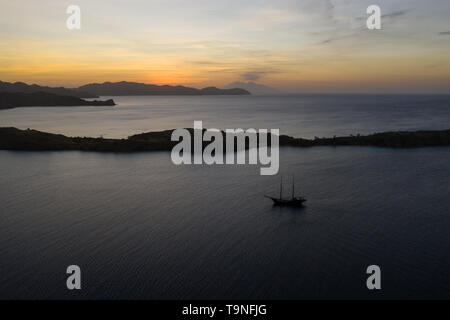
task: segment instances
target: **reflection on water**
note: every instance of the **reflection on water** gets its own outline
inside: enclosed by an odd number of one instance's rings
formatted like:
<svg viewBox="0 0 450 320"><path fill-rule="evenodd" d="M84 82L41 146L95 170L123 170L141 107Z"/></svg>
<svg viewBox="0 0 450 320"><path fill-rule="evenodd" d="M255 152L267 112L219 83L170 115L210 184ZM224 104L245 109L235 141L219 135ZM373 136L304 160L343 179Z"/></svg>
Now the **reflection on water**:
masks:
<svg viewBox="0 0 450 320"><path fill-rule="evenodd" d="M281 148L281 170L288 185L291 173L295 175L299 192L309 199L303 210L275 207L262 195L278 193L279 177L259 176L259 166L173 166L169 153L109 154L73 152L50 152L44 153L0 151L0 172L2 179L0 190L0 298L274 298L449 297L450 242L448 238L450 227L450 160L450 148L429 148L405 150L357 147L319 147L307 149ZM65 288L65 267L77 263L82 269L82 291L70 292ZM377 293L367 292L365 268L372 264L381 265L383 290Z"/></svg>

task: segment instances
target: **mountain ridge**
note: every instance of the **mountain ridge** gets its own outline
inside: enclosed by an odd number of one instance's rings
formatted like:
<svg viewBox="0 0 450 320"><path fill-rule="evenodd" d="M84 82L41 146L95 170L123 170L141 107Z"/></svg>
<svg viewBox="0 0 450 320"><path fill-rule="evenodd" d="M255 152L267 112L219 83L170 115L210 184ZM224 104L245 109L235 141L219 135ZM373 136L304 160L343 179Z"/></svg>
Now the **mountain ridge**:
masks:
<svg viewBox="0 0 450 320"><path fill-rule="evenodd" d="M241 88L230 88L222 89L211 86L200 89L178 85L174 86L168 85L159 85L125 81L115 82L91 83L75 88L55 87L43 86L35 84L27 84L23 82L15 82L13 83L0 81L0 92L23 93L28 93L44 92L64 96L71 96L79 98L98 98L99 96L148 95L250 95L250 92Z"/></svg>
<svg viewBox="0 0 450 320"><path fill-rule="evenodd" d="M102 96L112 96L135 95L250 95L251 93L246 90L239 88L220 89L215 87L208 87L199 89L177 85L179 86L149 84L134 82L123 81L119 82L92 83L78 87L78 90L85 91Z"/></svg>
<svg viewBox="0 0 450 320"><path fill-rule="evenodd" d="M43 86L35 84L27 84L23 82L15 82L13 83L0 81L0 92L25 93L30 93L43 92L55 94L65 96L71 96L79 98L98 98L98 96L92 94L92 93L81 91L77 89L68 88L62 87L53 87Z"/></svg>

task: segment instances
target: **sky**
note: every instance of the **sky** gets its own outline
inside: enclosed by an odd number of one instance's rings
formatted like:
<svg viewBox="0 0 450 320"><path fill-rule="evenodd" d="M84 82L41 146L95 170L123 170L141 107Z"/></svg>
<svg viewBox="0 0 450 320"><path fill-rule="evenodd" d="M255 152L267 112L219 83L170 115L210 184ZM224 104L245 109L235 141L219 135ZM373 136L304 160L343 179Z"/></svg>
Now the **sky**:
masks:
<svg viewBox="0 0 450 320"><path fill-rule="evenodd" d="M450 0L270 0L229 0L225 1L209 0L95 0L38 0L0 0L0 80L12 82L19 81L44 85L75 87L86 83L112 81L132 81L157 84L184 85L196 87L216 86L220 87L236 81L251 81L273 87L285 92L440 93L450 93ZM382 30L368 30L366 26L367 7L373 4L380 6L382 14ZM66 10L69 5L78 5L81 10L81 30L69 30L66 26L67 15Z"/></svg>

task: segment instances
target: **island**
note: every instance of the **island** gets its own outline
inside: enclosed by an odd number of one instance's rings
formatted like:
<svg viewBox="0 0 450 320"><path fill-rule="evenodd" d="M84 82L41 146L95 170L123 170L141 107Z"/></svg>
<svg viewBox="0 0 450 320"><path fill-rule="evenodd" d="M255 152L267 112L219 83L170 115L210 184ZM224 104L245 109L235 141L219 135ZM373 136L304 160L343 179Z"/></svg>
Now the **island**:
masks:
<svg viewBox="0 0 450 320"><path fill-rule="evenodd" d="M24 93L20 92L0 92L0 109L7 109L19 107L46 106L52 107L55 106L114 106L115 102L111 99L105 100L106 101L95 100L91 101L72 96L59 95L51 93L45 92Z"/></svg>
<svg viewBox="0 0 450 320"><path fill-rule="evenodd" d="M114 139L83 137L69 137L59 134L47 133L31 129L23 130L11 127L0 127L0 150L41 151L55 151L70 150L104 152L136 152L159 151L170 151L179 142L171 141L172 130L144 133L131 136L126 139ZM376 133L369 135L360 135L341 137L305 139L281 135L279 140L280 146L293 147L338 146L374 146L379 147L402 148L442 146L450 146L450 130L438 130L434 131L410 131Z"/></svg>

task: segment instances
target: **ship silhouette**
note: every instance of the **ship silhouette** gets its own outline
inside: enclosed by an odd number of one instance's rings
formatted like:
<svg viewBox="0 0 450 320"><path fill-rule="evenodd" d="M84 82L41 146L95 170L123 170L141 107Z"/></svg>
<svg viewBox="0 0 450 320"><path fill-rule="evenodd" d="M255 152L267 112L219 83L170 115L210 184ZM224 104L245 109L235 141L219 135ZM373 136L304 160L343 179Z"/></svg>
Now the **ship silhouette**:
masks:
<svg viewBox="0 0 450 320"><path fill-rule="evenodd" d="M280 188L280 194L278 198L267 195L264 196L272 200L274 205L280 206L301 207L302 207L304 202L308 200L300 196L296 197L295 194L295 180L293 175L292 184L292 194L290 198L283 198L283 179L281 175Z"/></svg>

